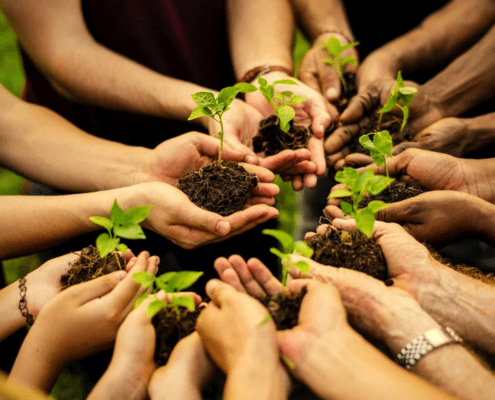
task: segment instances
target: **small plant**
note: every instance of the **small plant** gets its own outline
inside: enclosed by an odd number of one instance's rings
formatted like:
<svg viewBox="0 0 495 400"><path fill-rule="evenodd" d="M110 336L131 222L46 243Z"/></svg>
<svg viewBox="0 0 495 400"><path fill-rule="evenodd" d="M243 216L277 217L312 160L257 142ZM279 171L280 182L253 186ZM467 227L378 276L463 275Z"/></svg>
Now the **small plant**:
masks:
<svg viewBox="0 0 495 400"><path fill-rule="evenodd" d="M229 107L239 92L246 93L257 91L257 89L254 85L247 83L237 83L236 85L222 89L216 98L212 92L199 92L192 94L192 100L199 106L191 112L188 120L191 120L205 116L210 117L220 124L221 129L219 133L221 144L220 151L218 157L218 165L222 168L224 168L221 163L222 159L223 146L224 130L222 118L223 114L230 109Z"/></svg>
<svg viewBox="0 0 495 400"><path fill-rule="evenodd" d="M343 86L344 92L347 92L347 87L343 71L345 65L349 64L357 67L358 64L356 58L353 56L349 56L341 57L341 54L346 50L353 47L359 45L359 42L353 42L346 45L342 46L340 42L336 37L332 36L328 40L327 42L322 41L321 43L329 54L331 58L327 58L322 60L325 64L332 66L338 74L341 80Z"/></svg>
<svg viewBox="0 0 495 400"><path fill-rule="evenodd" d="M335 180L346 185L350 189L338 189L330 193L329 198L338 198L351 196L354 199L352 204L341 200L340 206L345 215L351 215L354 219L359 230L370 239L375 221L375 213L380 210L388 206L386 203L376 200L370 202L366 208L359 210L358 206L363 199L365 194L376 195L380 193L395 180L385 176L375 175L371 169L366 169L360 174L353 168L348 167L336 173Z"/></svg>
<svg viewBox="0 0 495 400"><path fill-rule="evenodd" d="M386 175L389 178L389 174L386 162L386 156L392 157L392 137L388 131L384 130L379 132L371 133L364 135L359 138L359 143L366 149L370 151L370 155L378 168L382 165L385 165ZM369 135L373 135L373 140L372 142Z"/></svg>
<svg viewBox="0 0 495 400"><path fill-rule="evenodd" d="M279 125L281 130L286 133L290 130L290 122L295 116L295 110L289 106L305 102L307 98L297 95L295 97L291 91L284 91L275 93L274 85L279 84L297 85L297 83L290 79L284 79L275 81L272 85L268 85L267 80L259 76L258 77L259 89L269 104L273 106L275 113L279 119Z"/></svg>
<svg viewBox="0 0 495 400"><path fill-rule="evenodd" d="M408 87L404 86L404 82L401 75L401 71L399 71L397 75L396 82L390 93L388 98L384 106L378 111L379 115L379 118L377 126L377 131L380 129L382 117L384 113L390 112L395 106L399 107L403 113L403 120L400 131L402 132L407 122L409 114L409 110L408 105L413 101L415 93L417 92L417 89L413 87Z"/></svg>
<svg viewBox="0 0 495 400"><path fill-rule="evenodd" d="M295 253L300 254L308 258L312 257L314 251L303 241L295 241L293 237L287 233L281 230L265 229L262 233L276 238L282 246L283 252L282 252L276 248L270 248L270 251L281 259L282 269L282 276L281 283L285 286L287 279L288 269L295 267L303 273L309 273L310 267L308 263L304 261L299 261L295 263L291 263L290 258L290 254Z"/></svg>
<svg viewBox="0 0 495 400"><path fill-rule="evenodd" d="M105 228L109 232L100 234L96 240L96 246L101 258L106 258L112 251L117 250L125 254L128 248L125 244L120 243L120 239L145 239L146 237L139 223L145 220L153 206L152 205L135 207L125 211L124 212L115 199L110 214L110 218L98 216L93 216L88 218L94 223ZM118 263L121 268L118 257L116 257Z"/></svg>
<svg viewBox="0 0 495 400"><path fill-rule="evenodd" d="M176 296L175 294L189 287L197 281L203 274L203 272L193 271L179 271L177 272L167 272L157 277L147 272L138 272L133 275L133 278L136 282L141 284L143 288L148 289L154 294L160 290L162 290L167 293L172 293L172 303L170 304L166 301L155 300L148 305L147 314L150 319L162 309L168 307L172 307L179 316L179 306L185 307L190 311L195 311L195 300L190 296ZM148 297L148 293L144 293L137 298L134 307L136 308Z"/></svg>

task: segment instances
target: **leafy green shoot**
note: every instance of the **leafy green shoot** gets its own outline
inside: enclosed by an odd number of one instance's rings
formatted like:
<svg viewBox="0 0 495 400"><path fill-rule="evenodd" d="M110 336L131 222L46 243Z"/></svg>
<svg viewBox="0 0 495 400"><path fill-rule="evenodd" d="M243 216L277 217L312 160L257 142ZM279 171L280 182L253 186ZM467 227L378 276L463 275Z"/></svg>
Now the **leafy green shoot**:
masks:
<svg viewBox="0 0 495 400"><path fill-rule="evenodd" d="M223 149L224 129L222 117L230 108L229 107L234 100L238 93L246 93L253 92L257 90L256 86L248 83L241 82L233 86L227 87L221 90L216 98L212 92L199 92L192 94L192 100L199 106L191 112L188 120L192 120L198 118L206 116L211 118L220 124L221 129L219 133L221 144L220 151L218 157L218 164L221 168L225 168L221 164Z"/></svg>
<svg viewBox="0 0 495 400"><path fill-rule="evenodd" d="M376 200L370 202L366 208L358 210L359 203L363 200L365 194L376 195L380 193L395 180L389 177L374 174L372 169L366 169L360 175L354 168L346 167L343 171L339 171L335 176L335 180L346 185L349 189L339 189L331 192L328 198L339 198L351 196L354 199L352 204L341 200L340 206L345 215L351 215L354 219L359 230L370 239L375 221L375 213L388 206L386 203Z"/></svg>
<svg viewBox="0 0 495 400"><path fill-rule="evenodd" d="M378 168L382 165L385 165L386 175L389 178L389 174L386 162L386 156L392 157L392 138L390 134L387 130L382 131L370 133L362 136L359 139L360 144L366 149L370 151L370 155ZM373 135L373 140L372 142L369 135Z"/></svg>
<svg viewBox="0 0 495 400"><path fill-rule="evenodd" d="M396 106L402 110L403 114L403 120L400 131L402 132L406 125L409 114L409 110L408 105L413 101L415 93L417 92L417 89L413 87L406 87L403 80L401 75L401 71L399 71L396 80L396 82L390 93L388 98L384 106L377 112L380 114L377 126L377 132L380 128L383 114L389 112Z"/></svg>
<svg viewBox="0 0 495 400"><path fill-rule="evenodd" d="M157 277L147 272L138 272L133 275L133 279L144 288L150 291L154 294L161 290L172 295L172 303L170 304L166 301L154 300L148 305L147 314L150 319L162 309L168 307L172 307L179 316L179 306L183 306L190 311L195 311L195 304L194 299L190 296L176 296L176 293L181 291L193 285L203 274L203 272L193 271L174 271L172 272L167 272ZM148 293L145 292L135 300L134 308L137 308L144 300L148 298Z"/></svg>
<svg viewBox="0 0 495 400"><path fill-rule="evenodd" d="M347 87L345 79L343 70L345 65L349 64L357 67L358 64L356 58L353 56L349 56L341 57L341 54L346 50L353 47L359 45L359 42L353 42L342 46L340 42L336 37L332 36L328 40L327 42L322 41L321 43L325 48L328 53L329 53L330 57L322 60L325 64L330 65L338 74L341 80L343 86L344 92L347 92Z"/></svg>
<svg viewBox="0 0 495 400"><path fill-rule="evenodd" d="M268 81L260 76L258 76L259 89L269 104L273 106L275 113L279 119L280 129L285 132L288 132L290 128L290 122L295 116L295 110L289 106L305 102L306 98L298 95L294 96L292 91L284 91L275 93L274 85L278 84L297 85L297 83L290 79L284 79L275 81L272 85L268 85Z"/></svg>
<svg viewBox="0 0 495 400"><path fill-rule="evenodd" d="M287 356L283 355L281 357L283 361L287 366L290 370L294 370L295 369L295 365L293 361L288 358Z"/></svg>
<svg viewBox="0 0 495 400"><path fill-rule="evenodd" d="M124 212L115 199L110 214L110 218L95 216L89 217L90 221L105 228L108 233L103 233L98 236L96 240L96 246L99 252L101 258L107 257L112 251L117 250L125 254L128 248L125 244L120 243L120 239L145 239L146 237L139 223L146 219L153 205L135 207L125 211ZM116 257L118 263L118 257Z"/></svg>
<svg viewBox="0 0 495 400"><path fill-rule="evenodd" d="M314 251L303 241L295 241L293 237L284 231L269 229L265 229L261 232L266 235L269 235L275 238L280 242L283 252L276 248L270 248L270 251L281 259L282 269L282 277L281 281L284 286L286 285L288 270L291 268L297 268L303 273L307 273L310 271L310 267L308 263L304 261L299 261L293 264L290 260L290 254L295 253L300 254L308 258L312 257Z"/></svg>

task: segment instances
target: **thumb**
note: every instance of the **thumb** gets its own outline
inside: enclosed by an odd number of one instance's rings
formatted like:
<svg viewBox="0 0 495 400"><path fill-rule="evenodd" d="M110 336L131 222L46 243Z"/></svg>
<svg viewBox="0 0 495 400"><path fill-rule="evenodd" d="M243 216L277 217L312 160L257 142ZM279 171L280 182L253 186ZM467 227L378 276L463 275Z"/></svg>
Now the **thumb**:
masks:
<svg viewBox="0 0 495 400"><path fill-rule="evenodd" d="M231 230L231 226L227 219L218 214L201 208L188 201L182 213L182 219L179 224L194 228L221 236L225 236L229 234Z"/></svg>
<svg viewBox="0 0 495 400"><path fill-rule="evenodd" d="M338 100L341 94L341 83L340 78L334 69L330 66L322 62L318 62L318 73L320 80L321 89L324 96L330 102Z"/></svg>
<svg viewBox="0 0 495 400"><path fill-rule="evenodd" d="M375 215L376 221L390 222L394 222L398 223L403 222L411 217L407 218L408 214L405 209L407 204L407 200L399 202L389 204L386 208L379 210Z"/></svg>
<svg viewBox="0 0 495 400"><path fill-rule="evenodd" d="M375 96L367 91L362 92L352 98L351 98L348 105L341 115L340 120L344 125L352 123L357 121L365 115L369 115L378 104L379 100L379 96Z"/></svg>
<svg viewBox="0 0 495 400"><path fill-rule="evenodd" d="M202 134L199 141L198 150L202 155L206 155L210 157L217 157L220 150L220 143L221 143L219 139L211 136ZM242 161L244 157L244 154L227 143L224 143L222 158L227 161Z"/></svg>
<svg viewBox="0 0 495 400"><path fill-rule="evenodd" d="M226 144L228 144L229 148L230 149L243 155L242 156L241 161L245 161L246 163L253 164L258 164L259 162L258 158L254 151L247 146L242 144L238 136L234 133L229 134L226 130L224 138L224 152L227 148Z"/></svg>
<svg viewBox="0 0 495 400"><path fill-rule="evenodd" d="M393 156L397 155L401 153L409 148L419 148L428 149L426 145L425 147L422 143L416 142L404 142L400 144L395 146L394 146L392 150L392 154Z"/></svg>
<svg viewBox="0 0 495 400"><path fill-rule="evenodd" d="M79 305L81 305L93 299L101 297L110 292L117 286L117 284L125 278L127 274L123 269L97 278L93 280L76 285L66 290L67 291L71 291L71 295Z"/></svg>

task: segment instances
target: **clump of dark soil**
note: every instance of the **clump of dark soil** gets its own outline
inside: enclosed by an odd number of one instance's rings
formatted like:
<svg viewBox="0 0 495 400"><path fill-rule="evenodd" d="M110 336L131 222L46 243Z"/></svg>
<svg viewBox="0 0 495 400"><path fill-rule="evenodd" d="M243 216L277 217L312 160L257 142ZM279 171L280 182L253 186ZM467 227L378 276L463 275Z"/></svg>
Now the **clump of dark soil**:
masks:
<svg viewBox="0 0 495 400"><path fill-rule="evenodd" d="M219 214L223 216L227 216L241 210L249 197L251 192L258 184L258 179L256 175L248 172L241 166L234 162L223 163L225 168L222 168L215 162L205 167L198 168L179 179L178 188L186 194L192 202L202 208Z"/></svg>
<svg viewBox="0 0 495 400"><path fill-rule="evenodd" d="M345 92L342 86L341 94L338 100L331 102L336 108L340 115L344 111L348 104L351 98L355 96L357 93L356 74L354 73L347 72L343 74L346 81L347 90Z"/></svg>
<svg viewBox="0 0 495 400"><path fill-rule="evenodd" d="M178 306L178 314L175 309L171 307L167 307L162 309L153 317L152 322L155 328L156 334L156 345L154 359L158 366L166 365L172 351L178 342L182 339L195 331L195 325L202 308L191 311L184 307Z"/></svg>
<svg viewBox="0 0 495 400"><path fill-rule="evenodd" d="M105 258L100 258L98 251L95 247L90 246L82 249L79 259L75 261L67 272L61 276L61 284L63 289L76 284L85 282L121 269L125 269L126 265L125 257L116 252L112 252Z"/></svg>
<svg viewBox="0 0 495 400"><path fill-rule="evenodd" d="M294 125L292 120L290 123L290 128L287 133L281 130L279 126L279 119L277 116L273 115L261 121L259 132L253 139L253 148L256 153L264 152L265 156L269 156L277 154L282 151L287 149L291 150L295 150L303 148L307 148L309 139L313 135L307 127Z"/></svg>
<svg viewBox="0 0 495 400"><path fill-rule="evenodd" d="M388 275L386 263L381 249L376 240L368 238L360 232L352 233L341 231L330 225L322 235L315 235L307 239L306 242L314 251L313 258L318 263L340 268L341 267L359 271L367 274L382 281L386 280Z"/></svg>
<svg viewBox="0 0 495 400"><path fill-rule="evenodd" d="M267 308L275 323L278 330L290 329L298 325L298 320L299 312L303 298L307 291L304 287L299 293L282 293L273 298L267 296L259 301Z"/></svg>

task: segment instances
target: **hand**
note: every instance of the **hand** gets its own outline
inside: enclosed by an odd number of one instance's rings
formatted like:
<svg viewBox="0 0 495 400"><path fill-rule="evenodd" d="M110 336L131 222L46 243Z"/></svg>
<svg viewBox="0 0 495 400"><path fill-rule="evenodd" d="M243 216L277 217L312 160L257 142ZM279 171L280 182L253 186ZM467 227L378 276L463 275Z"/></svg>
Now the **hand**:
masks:
<svg viewBox="0 0 495 400"><path fill-rule="evenodd" d="M166 365L157 369L152 375L148 390L150 399L154 400L165 399L201 399L201 390L212 378L217 369L207 354L203 344L197 332L195 332L178 342L171 354L169 360Z"/></svg>
<svg viewBox="0 0 495 400"><path fill-rule="evenodd" d="M245 360L254 357L261 363L278 363L278 352L275 340L275 325L272 319L260 325L268 311L261 303L247 295L236 291L230 286L217 280L210 280L206 287L206 291L211 300L207 307L201 313L197 321L196 328L209 354L214 361L227 375Z"/></svg>
<svg viewBox="0 0 495 400"><path fill-rule="evenodd" d="M126 195L129 208L139 205L150 204L154 205L143 226L164 236L176 244L186 249L192 249L210 243L221 241L250 229L257 225L265 222L278 216L278 210L264 203L273 204L275 200L271 197L278 194L279 188L275 184L263 183L274 179L272 173L260 167L245 165L248 170L257 172L259 178L261 182L252 192L256 195L248 200L247 208L226 217L200 208L192 203L184 193L178 189L164 183L156 182L136 185L126 189Z"/></svg>
<svg viewBox="0 0 495 400"><path fill-rule="evenodd" d="M358 88L362 88L364 90L369 87L372 83L380 81L388 81L395 80L400 67L397 58L393 54L382 48L379 48L367 56L359 66L357 72L356 81L357 79Z"/></svg>
<svg viewBox="0 0 495 400"><path fill-rule="evenodd" d="M311 48L304 57L301 64L299 75L301 81L317 92L321 93L329 102L337 101L341 93L341 82L338 73L329 65L325 64L322 60L329 57L327 52L321 42L326 42L332 36L336 37L342 45L350 43L344 36L332 33L324 33L315 39ZM356 48L354 47L343 52L341 56L354 56L358 61L359 57ZM344 68L344 72L356 72L356 68L348 63Z"/></svg>

